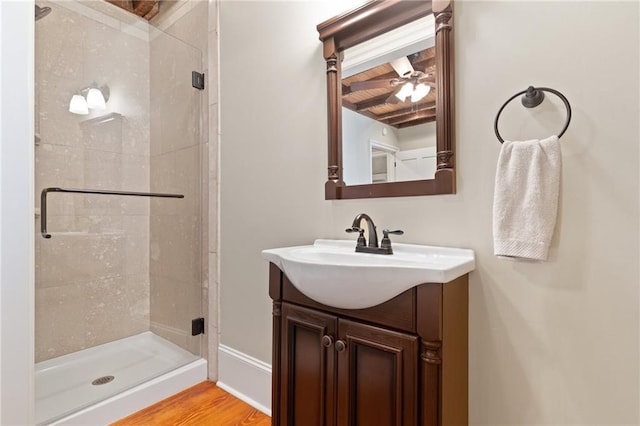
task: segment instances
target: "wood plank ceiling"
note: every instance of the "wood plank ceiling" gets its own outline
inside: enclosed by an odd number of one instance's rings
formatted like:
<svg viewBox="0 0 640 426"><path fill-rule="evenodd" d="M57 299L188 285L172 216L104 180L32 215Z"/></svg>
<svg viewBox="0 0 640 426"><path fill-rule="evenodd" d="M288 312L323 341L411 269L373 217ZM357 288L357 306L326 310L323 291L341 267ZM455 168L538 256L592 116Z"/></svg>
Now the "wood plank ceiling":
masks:
<svg viewBox="0 0 640 426"><path fill-rule="evenodd" d="M106 1L127 11L149 20L155 16L159 11L159 4L161 0L106 0Z"/></svg>
<svg viewBox="0 0 640 426"><path fill-rule="evenodd" d="M435 109L436 91L433 86L428 95L419 101L414 103L408 98L403 102L392 103L387 101L400 86L396 85L368 90L351 91L351 85L355 82L398 79L398 74L388 62L381 65L346 78L342 79L342 106L396 128L408 127L435 121L436 115ZM415 71L421 71L429 76L426 81L435 83L435 47L431 47L408 57Z"/></svg>

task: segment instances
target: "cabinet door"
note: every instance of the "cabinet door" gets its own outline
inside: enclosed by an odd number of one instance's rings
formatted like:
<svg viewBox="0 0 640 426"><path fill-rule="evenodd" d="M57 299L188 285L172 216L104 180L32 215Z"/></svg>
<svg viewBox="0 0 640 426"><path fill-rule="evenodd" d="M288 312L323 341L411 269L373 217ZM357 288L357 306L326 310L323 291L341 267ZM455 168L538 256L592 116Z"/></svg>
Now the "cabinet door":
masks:
<svg viewBox="0 0 640 426"><path fill-rule="evenodd" d="M342 319L339 322L339 339L335 344L338 355L337 426L415 426L417 423L418 337Z"/></svg>
<svg viewBox="0 0 640 426"><path fill-rule="evenodd" d="M333 426L335 422L335 351L333 344L337 329L337 318L320 312L284 303L282 305L281 368L282 386L280 395L282 426Z"/></svg>

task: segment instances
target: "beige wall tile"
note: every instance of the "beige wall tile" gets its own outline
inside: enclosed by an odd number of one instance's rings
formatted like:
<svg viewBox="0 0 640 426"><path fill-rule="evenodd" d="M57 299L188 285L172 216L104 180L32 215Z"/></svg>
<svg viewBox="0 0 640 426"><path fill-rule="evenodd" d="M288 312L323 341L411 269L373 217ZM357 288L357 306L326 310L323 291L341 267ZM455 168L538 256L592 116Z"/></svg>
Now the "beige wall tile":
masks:
<svg viewBox="0 0 640 426"><path fill-rule="evenodd" d="M208 1L198 1L191 0L191 10L170 26L164 29L165 32L200 50L203 54L203 58L207 58L208 46L208 41L206 37L208 30Z"/></svg>
<svg viewBox="0 0 640 426"><path fill-rule="evenodd" d="M153 26L163 31L172 25L178 20L191 11L192 7L192 0L165 0L160 5L159 13L149 21Z"/></svg>
<svg viewBox="0 0 640 426"><path fill-rule="evenodd" d="M40 254L39 267L36 271L36 286L41 287L49 287L89 281L97 277L108 277L122 274L124 264L126 239L123 233L108 234L104 233L95 234L79 233L58 234L54 233L51 239L40 241Z"/></svg>
<svg viewBox="0 0 640 426"><path fill-rule="evenodd" d="M152 275L190 284L201 286L201 262L199 253L201 237L199 216L157 215L152 215L150 221L150 267Z"/></svg>
<svg viewBox="0 0 640 426"><path fill-rule="evenodd" d="M154 125L152 129L152 156L201 143L200 130L200 117L202 92L192 87L191 82L192 71L202 71L202 52L178 39L166 34L161 34L152 40L150 54L150 72L151 89L150 93L152 118Z"/></svg>
<svg viewBox="0 0 640 426"><path fill-rule="evenodd" d="M52 13L45 19L39 21L38 30L35 34L35 40L37 55L36 68L41 72L51 72L58 76L62 76L73 79L81 78L83 70L84 42L87 32L87 26L92 22L84 17L61 7L55 7L55 18Z"/></svg>
<svg viewBox="0 0 640 426"><path fill-rule="evenodd" d="M209 127L208 174L209 178L208 189L208 214L209 228L208 251L213 252L217 251L218 239L218 156L218 107L216 103L209 106Z"/></svg>
<svg viewBox="0 0 640 426"><path fill-rule="evenodd" d="M49 71L40 71L38 75L38 114L36 118L37 124L41 138L41 143L71 146L79 146L82 139L82 134L79 123L88 117L76 115L69 112L69 104L71 97L83 86L79 78L60 77Z"/></svg>
<svg viewBox="0 0 640 426"><path fill-rule="evenodd" d="M159 276L152 274L150 284L150 308L151 330L186 349L194 352L199 351L201 336L191 336L191 320L202 316L202 288L199 283L193 284L165 276Z"/></svg>
<svg viewBox="0 0 640 426"><path fill-rule="evenodd" d="M35 350L36 362L59 356L82 349L85 343L86 325L82 318L81 308L86 304L84 288L78 284L36 289L35 310Z"/></svg>
<svg viewBox="0 0 640 426"><path fill-rule="evenodd" d="M149 311L150 307L149 290L149 279L148 274L140 275L119 276L108 278L100 278L86 283L85 296L84 319L87 329L86 334L85 347L90 347L136 334L149 330Z"/></svg>
<svg viewBox="0 0 640 426"><path fill-rule="evenodd" d="M36 362L140 333L149 329L149 288L147 274L124 277L115 276L53 287L40 288L36 289Z"/></svg>
<svg viewBox="0 0 640 426"><path fill-rule="evenodd" d="M219 136L218 129L219 131L218 120L218 104L211 104L208 109L209 115L208 123L210 124L208 130L209 134L208 138L209 146L209 154L208 152L209 160L209 175L212 177L217 177L218 161L218 152Z"/></svg>
<svg viewBox="0 0 640 426"><path fill-rule="evenodd" d="M209 296L208 288L204 287L202 288L201 305L201 314L205 321L205 333L202 337L200 343L201 344L200 351L201 349L200 355L205 359L209 360L209 355L208 338L210 330L209 329L209 320L208 322L209 314L209 308L208 304Z"/></svg>
<svg viewBox="0 0 640 426"><path fill-rule="evenodd" d="M151 152L153 156L201 144L200 123L199 115L201 108L201 94L198 90L191 87L191 71L195 67L185 67L189 70L183 70L180 78L188 80L188 86L176 87L175 90L152 94L152 103L151 107L154 124L152 131L153 143L151 147Z"/></svg>
<svg viewBox="0 0 640 426"><path fill-rule="evenodd" d="M219 86L218 88L219 58L217 53L218 49L218 42L217 44L218 34L217 30L208 31L209 51L213 53L207 57L208 80L209 92L208 91L209 104L217 104L218 100Z"/></svg>
<svg viewBox="0 0 640 426"><path fill-rule="evenodd" d="M209 204L208 219L209 223L208 242L208 252L213 253L218 252L218 220L217 222L218 214L218 191L217 187L218 183L217 179L213 178L209 180Z"/></svg>
<svg viewBox="0 0 640 426"><path fill-rule="evenodd" d="M82 134L82 144L86 149L104 151L115 153L123 153L123 123L124 119L121 115L107 121L96 121L90 120L80 123L80 127Z"/></svg>
<svg viewBox="0 0 640 426"><path fill-rule="evenodd" d="M137 112L123 117L122 130L122 152L135 155L150 156L150 145L151 135L150 122L151 118L148 94L145 102L140 100L139 104L134 106Z"/></svg>
<svg viewBox="0 0 640 426"><path fill-rule="evenodd" d="M218 355L219 333L218 325L219 311L218 307L219 303L218 295L219 291L217 279L218 265L218 257L216 253L209 253L209 272L211 277L208 292L208 297L204 302L208 305L206 318L207 326L208 379L216 382L218 375Z"/></svg>
<svg viewBox="0 0 640 426"><path fill-rule="evenodd" d="M84 160L84 151L82 148L62 145L56 145L45 143L41 143L35 151L35 175L36 205L39 206L40 202L40 193L43 188L48 187L78 187L83 183L84 169L82 164ZM51 202L57 202L52 199Z"/></svg>
<svg viewBox="0 0 640 426"><path fill-rule="evenodd" d="M153 214L180 214L199 215L201 206L200 189L200 156L201 146L193 146L188 148L159 155L151 158L151 191L184 194L185 199L165 199L155 198L150 201Z"/></svg>
<svg viewBox="0 0 640 426"><path fill-rule="evenodd" d="M93 189L149 191L149 43L119 31L119 25L107 25L72 11L61 4L52 4L53 12L36 27L36 57L38 85L36 126L40 132L41 144L36 147L36 206L40 205L39 192L43 187L54 186ZM149 200L116 196L69 194L56 193L48 196L48 229L54 232L53 238L46 240L36 233L36 357L42 360L134 334L149 329L149 231ZM68 106L71 96L92 83L110 86L110 96L106 111L92 111L87 117L69 113ZM110 112L117 112L122 116L102 123L89 120ZM40 220L33 222L39 231Z"/></svg>
<svg viewBox="0 0 640 426"><path fill-rule="evenodd" d="M85 158L83 163L84 169L84 183L88 188L115 190L132 191L146 191L149 187L149 169L148 158L143 156L138 156L88 149L85 153Z"/></svg>

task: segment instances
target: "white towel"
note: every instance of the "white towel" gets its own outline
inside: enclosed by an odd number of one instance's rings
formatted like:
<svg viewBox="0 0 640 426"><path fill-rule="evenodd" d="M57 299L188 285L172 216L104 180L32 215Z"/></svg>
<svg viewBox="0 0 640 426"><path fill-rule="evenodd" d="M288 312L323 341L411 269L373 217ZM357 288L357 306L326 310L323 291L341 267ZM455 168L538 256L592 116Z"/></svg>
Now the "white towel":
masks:
<svg viewBox="0 0 640 426"><path fill-rule="evenodd" d="M546 260L556 221L561 170L561 159L560 146L557 135L541 140L515 141L504 141L498 160L495 183L493 214L494 255L504 256L540 260Z"/></svg>

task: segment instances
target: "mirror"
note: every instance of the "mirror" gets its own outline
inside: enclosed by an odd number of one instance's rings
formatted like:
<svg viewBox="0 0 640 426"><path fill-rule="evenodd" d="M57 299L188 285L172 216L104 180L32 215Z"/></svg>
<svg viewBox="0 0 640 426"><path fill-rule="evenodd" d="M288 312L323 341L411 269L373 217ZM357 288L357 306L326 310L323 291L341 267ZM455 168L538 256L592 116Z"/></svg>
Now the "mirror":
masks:
<svg viewBox="0 0 640 426"><path fill-rule="evenodd" d="M329 172L325 188L325 199L341 199L446 194L455 193L453 126L453 84L451 2L444 0L435 1L388 0L371 2L317 25L327 66Z"/></svg>
<svg viewBox="0 0 640 426"><path fill-rule="evenodd" d="M435 68L435 28L432 14L345 50L341 64L342 112L342 137L343 181L348 185L434 179L436 167L436 122ZM380 149L369 149L372 144L385 145L386 177L364 166L375 160L379 170L382 165Z"/></svg>

